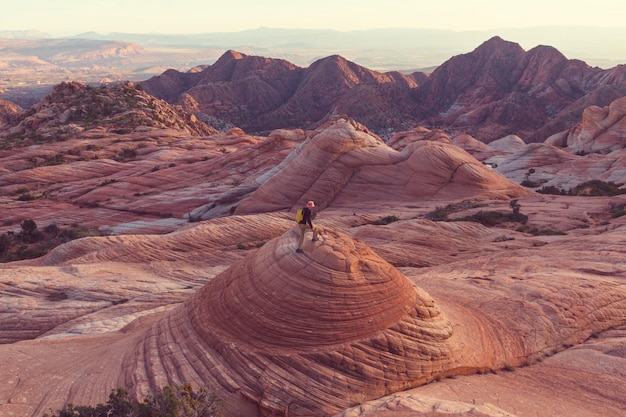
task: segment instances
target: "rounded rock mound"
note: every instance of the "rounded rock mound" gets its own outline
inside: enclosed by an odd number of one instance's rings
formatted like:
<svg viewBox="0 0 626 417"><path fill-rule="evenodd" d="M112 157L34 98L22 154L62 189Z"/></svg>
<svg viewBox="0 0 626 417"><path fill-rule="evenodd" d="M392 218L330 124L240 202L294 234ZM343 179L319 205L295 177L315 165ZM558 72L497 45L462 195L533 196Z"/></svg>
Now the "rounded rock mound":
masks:
<svg viewBox="0 0 626 417"><path fill-rule="evenodd" d="M137 380L156 386L165 382L208 382L217 388L231 405L246 402L258 410L259 415L321 416L334 414L356 403L419 385L435 378L453 366L452 326L432 298L364 244L338 232L326 230L318 242L307 242L302 253L295 253L297 237L294 229L275 239L213 279L174 312L151 327L140 342L130 365Z"/></svg>

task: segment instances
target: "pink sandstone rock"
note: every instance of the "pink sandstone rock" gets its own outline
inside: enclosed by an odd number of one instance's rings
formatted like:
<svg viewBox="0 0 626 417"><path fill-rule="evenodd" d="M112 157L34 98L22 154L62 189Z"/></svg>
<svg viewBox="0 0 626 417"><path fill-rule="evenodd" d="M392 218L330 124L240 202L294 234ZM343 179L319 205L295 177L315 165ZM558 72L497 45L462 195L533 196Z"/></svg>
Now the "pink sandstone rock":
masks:
<svg viewBox="0 0 626 417"><path fill-rule="evenodd" d="M464 196L476 196L507 199L524 195L527 191L484 166L469 154L454 146L444 143L428 141L413 141L400 152L394 150L350 120L338 119L314 132L279 168L278 172L262 184L253 194L238 205L235 212L239 214L290 209L309 200L314 200L319 207L336 206L350 206L366 204L374 199L403 203L416 200L460 198Z"/></svg>

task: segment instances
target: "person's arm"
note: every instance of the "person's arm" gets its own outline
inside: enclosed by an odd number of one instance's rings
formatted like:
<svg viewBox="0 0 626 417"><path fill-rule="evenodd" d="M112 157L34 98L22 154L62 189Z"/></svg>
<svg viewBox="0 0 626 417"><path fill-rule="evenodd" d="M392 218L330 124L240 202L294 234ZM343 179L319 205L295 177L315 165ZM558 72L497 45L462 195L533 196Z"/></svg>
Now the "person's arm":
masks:
<svg viewBox="0 0 626 417"><path fill-rule="evenodd" d="M307 207L304 212L305 216L305 222L312 228L313 228L312 221L312 210Z"/></svg>

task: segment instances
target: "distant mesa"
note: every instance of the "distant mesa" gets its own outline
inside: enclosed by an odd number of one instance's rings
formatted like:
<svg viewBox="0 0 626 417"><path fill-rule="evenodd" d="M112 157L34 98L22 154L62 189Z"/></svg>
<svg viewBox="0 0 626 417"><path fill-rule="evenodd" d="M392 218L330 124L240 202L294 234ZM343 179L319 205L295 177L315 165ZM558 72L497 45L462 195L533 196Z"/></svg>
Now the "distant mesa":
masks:
<svg viewBox="0 0 626 417"><path fill-rule="evenodd" d="M296 233L292 230L271 241L212 280L175 311L147 331L124 367L140 381L172 380L207 381L223 392L228 404L240 404L243 399L257 405L261 416L322 416L334 414L364 399L371 399L425 383L454 366L451 324L432 298L364 244L336 231L326 229L319 242L307 242L302 254L295 253Z"/></svg>

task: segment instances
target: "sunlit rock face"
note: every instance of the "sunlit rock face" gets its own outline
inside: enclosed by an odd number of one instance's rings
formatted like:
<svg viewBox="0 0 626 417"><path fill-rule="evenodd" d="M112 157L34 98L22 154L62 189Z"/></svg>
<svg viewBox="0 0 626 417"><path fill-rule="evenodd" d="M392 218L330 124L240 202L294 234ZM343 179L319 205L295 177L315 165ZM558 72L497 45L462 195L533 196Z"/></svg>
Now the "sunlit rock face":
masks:
<svg viewBox="0 0 626 417"><path fill-rule="evenodd" d="M578 152L598 152L607 153L613 151L626 149L626 96L614 101L608 106L604 107L592 106L585 109L582 118L582 122L570 131L566 138L565 143L567 147Z"/></svg>
<svg viewBox="0 0 626 417"><path fill-rule="evenodd" d="M312 199L318 207L323 208L331 204L335 206L351 206L368 205L373 201L400 202L404 203L417 200L459 198L474 196L485 198L504 199L526 195L525 189L489 169L466 152L455 146L439 141L413 141L399 152L385 144L382 140L354 121L341 117L313 132L279 167L279 171L269 178L248 198L243 200L236 209L237 214L290 209Z"/></svg>
<svg viewBox="0 0 626 417"><path fill-rule="evenodd" d="M191 299L148 331L133 355L132 374L143 380L153 383L174 378L208 380L229 395L242 397L258 405L261 415L330 415L364 399L371 399L429 381L453 366L452 326L433 299L365 245L337 232L326 230L319 242L308 242L303 253L295 253L295 232L288 232L234 265L205 286Z"/></svg>
<svg viewBox="0 0 626 417"><path fill-rule="evenodd" d="M626 292L622 265L625 253L624 216L614 220L607 211L608 204L622 199L534 195L519 200L533 227L560 229L567 235L536 236L504 227L488 227L472 222L431 222L411 210L403 212L403 218L386 226L371 223L385 209L354 215L353 210L328 208L315 222L323 230L319 242L306 241L303 254L295 253L297 237L292 220L286 213L234 216L198 223L166 236L140 235L80 239L59 247L45 257L2 266L0 334L8 337L0 347L0 413L35 417L68 404L95 404L105 401L112 388L125 387L140 399L167 384L213 385L228 404L228 416L320 416L345 412L345 416L370 416L402 410L428 415L433 409L498 417L533 413L540 406L539 416L568 415L579 417L618 415L623 405ZM489 208L506 212L509 201L489 201ZM483 208L469 205L466 212Z"/></svg>

